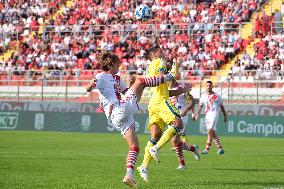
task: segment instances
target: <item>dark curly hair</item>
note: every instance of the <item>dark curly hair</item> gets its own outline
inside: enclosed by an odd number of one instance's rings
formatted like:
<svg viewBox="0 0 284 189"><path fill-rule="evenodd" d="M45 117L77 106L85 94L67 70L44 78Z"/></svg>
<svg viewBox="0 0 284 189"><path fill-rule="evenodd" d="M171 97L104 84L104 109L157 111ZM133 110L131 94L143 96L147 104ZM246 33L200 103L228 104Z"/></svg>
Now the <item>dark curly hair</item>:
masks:
<svg viewBox="0 0 284 189"><path fill-rule="evenodd" d="M157 46L152 47L146 51L146 58L150 60L152 60L153 53L154 53L159 50L160 50L159 46L155 45Z"/></svg>
<svg viewBox="0 0 284 189"><path fill-rule="evenodd" d="M207 83L213 85L213 82L209 80L205 83Z"/></svg>
<svg viewBox="0 0 284 189"><path fill-rule="evenodd" d="M120 62L119 57L115 54L111 52L107 51L106 52L102 52L102 53L99 58L99 62L98 63L100 67L103 71L110 71L108 70L116 64L120 64Z"/></svg>

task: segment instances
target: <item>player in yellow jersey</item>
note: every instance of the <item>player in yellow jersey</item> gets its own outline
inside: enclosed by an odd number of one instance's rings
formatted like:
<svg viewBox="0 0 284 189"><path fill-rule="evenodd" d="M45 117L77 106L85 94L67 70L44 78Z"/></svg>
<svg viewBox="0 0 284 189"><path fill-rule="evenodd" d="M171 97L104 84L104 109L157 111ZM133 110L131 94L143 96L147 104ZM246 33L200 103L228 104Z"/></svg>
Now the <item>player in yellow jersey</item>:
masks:
<svg viewBox="0 0 284 189"><path fill-rule="evenodd" d="M149 114L149 123L148 128L151 134L151 139L147 143L145 148L145 152L143 161L142 165L137 168L142 179L146 182L148 182L148 167L152 157L155 161L159 162L158 152L162 147L183 129L183 123L180 116L179 112L175 107L169 100L169 96L176 96L183 93L187 92L191 90L191 88L180 88L182 89L172 91L168 89L168 83L165 83L150 89L150 99L148 108ZM159 47L152 47L148 52L148 57L151 61L148 67L147 72L147 77L153 76L164 75L167 71L167 67L160 49ZM169 72L173 75L177 75L175 65L173 65L172 70ZM177 145L180 144L180 137L176 137L175 142ZM168 124L169 126L163 134L164 129Z"/></svg>

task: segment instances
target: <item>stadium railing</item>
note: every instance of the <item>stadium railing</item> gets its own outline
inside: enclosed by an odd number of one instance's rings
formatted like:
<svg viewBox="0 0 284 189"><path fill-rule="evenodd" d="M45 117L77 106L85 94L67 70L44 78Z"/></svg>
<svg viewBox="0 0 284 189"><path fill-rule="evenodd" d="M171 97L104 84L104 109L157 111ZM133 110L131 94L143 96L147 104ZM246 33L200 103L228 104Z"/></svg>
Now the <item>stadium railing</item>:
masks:
<svg viewBox="0 0 284 189"><path fill-rule="evenodd" d="M18 70L8 71L4 70L0 71L0 79L5 81L1 82L7 82L16 80L20 80L20 85L25 85L25 82L30 81L36 82L42 80L51 81L62 81L56 84L59 85L65 85L64 80L71 80L74 82L70 84L76 87L76 81L81 80L89 80L100 71L98 70L84 70L75 69L71 70ZM199 70L197 74L192 76L192 70L181 70L182 80L197 80L202 79L202 77L210 78L214 77L214 80L221 82L228 80L228 77L232 81L238 82L261 81L284 81L284 70L240 70L235 72L233 71L229 72L229 74L227 70ZM137 70L120 70L120 75L123 77L128 77L132 73L136 73ZM36 83L32 85L39 85Z"/></svg>
<svg viewBox="0 0 284 189"><path fill-rule="evenodd" d="M163 35L168 36L172 36L178 32L182 32L188 35L195 35L199 30L204 34L211 32L220 32L222 35L230 31L234 31L241 35L244 31L250 34L249 36L254 37L254 22L230 23L221 23L197 23L183 24L185 23L177 24L143 24L135 25L137 24L113 25L67 25L51 26L47 25L43 26L43 30L41 34L42 38L44 38L48 35L53 34L65 35L67 33L74 34L82 34L86 33L89 35L94 35L100 37L104 37L107 33L111 35L116 33L120 36L126 35L130 32L136 32L138 37L144 33L148 36L154 34L157 36ZM272 33L283 31L283 22L272 22L268 31ZM16 31L6 33L3 31L0 37L9 36L13 36L14 40L20 40L23 34ZM247 24L252 24L251 31L245 31L244 26ZM26 28L25 30L31 33L34 28Z"/></svg>
<svg viewBox="0 0 284 189"><path fill-rule="evenodd" d="M176 32L182 32L188 35L193 35L200 31L207 33L211 31L217 31L223 34L229 31L234 31L241 32L238 30L242 29L242 24L234 23L203 23L194 23L188 24L183 23L179 24L142 24L138 25L134 24L116 25L64 25L64 27L58 26L49 26L47 25L43 27L42 37L44 38L50 34L55 34L64 35L67 33L76 35L77 34L82 34L86 33L89 35L94 35L99 37L103 37L108 31L110 35L116 33L120 36L126 35L130 32L136 32L138 37L145 33L147 37L153 34L157 36L163 35L172 37ZM199 29L195 29L197 24Z"/></svg>
<svg viewBox="0 0 284 189"><path fill-rule="evenodd" d="M93 76L99 72L88 70L77 70L74 74L66 74L70 72L57 70L57 74L49 78L44 77L49 71L37 71L37 74L33 73L36 71L22 71L21 75L17 75L12 72L7 73L2 71L0 74L0 100L29 101L35 100L40 101L63 101L98 102L98 95L96 91L92 93L88 93L85 91L85 87ZM270 75L272 77L258 77L265 73L264 72L254 71L244 71L224 76L227 71L219 70L212 71L209 72L214 72L215 77L203 75L183 77L180 81L181 84L188 83L193 84L192 95L198 99L205 89L205 83L208 79L213 80L216 92L222 95L226 103L230 104L234 103L259 104L266 103L270 104L283 102L281 100L282 90L284 78L283 71L265 71L266 75ZM143 92L142 102L147 102L150 96L148 87ZM128 70L121 77L128 83L129 73L134 71Z"/></svg>

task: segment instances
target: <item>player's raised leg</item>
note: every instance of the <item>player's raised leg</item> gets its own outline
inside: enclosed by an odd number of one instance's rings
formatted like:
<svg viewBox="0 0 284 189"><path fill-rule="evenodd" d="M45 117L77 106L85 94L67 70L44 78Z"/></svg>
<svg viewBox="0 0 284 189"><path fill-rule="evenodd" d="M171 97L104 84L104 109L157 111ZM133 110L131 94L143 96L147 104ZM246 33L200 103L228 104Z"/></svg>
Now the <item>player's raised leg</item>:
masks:
<svg viewBox="0 0 284 189"><path fill-rule="evenodd" d="M150 148L149 147L149 152L153 158L156 162L160 162L158 155L159 150L170 140L176 135L183 129L183 124L181 119L179 115L177 113L177 116L175 116L175 121L170 124L172 126L169 126L162 136L160 140L158 141L156 145Z"/></svg>

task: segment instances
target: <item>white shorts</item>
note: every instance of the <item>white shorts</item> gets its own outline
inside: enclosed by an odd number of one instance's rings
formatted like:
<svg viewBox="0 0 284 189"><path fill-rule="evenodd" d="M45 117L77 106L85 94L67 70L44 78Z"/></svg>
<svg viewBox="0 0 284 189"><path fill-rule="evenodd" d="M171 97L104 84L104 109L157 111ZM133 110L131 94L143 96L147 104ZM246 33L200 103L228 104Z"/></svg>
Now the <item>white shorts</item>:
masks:
<svg viewBox="0 0 284 189"><path fill-rule="evenodd" d="M114 125L118 131L119 130L124 136L128 129L136 125L133 117L133 115L138 109L138 104L136 95L134 91L130 88L131 89L128 89L125 95L121 101L117 104L114 107L112 111L111 117L111 121Z"/></svg>
<svg viewBox="0 0 284 189"><path fill-rule="evenodd" d="M181 118L184 126L182 130L181 129L180 134L185 134L185 127L187 126L188 122L188 115L184 116L181 117Z"/></svg>
<svg viewBox="0 0 284 189"><path fill-rule="evenodd" d="M184 127L186 127L188 123L188 119L190 119L188 117L190 116L187 115L182 117L181 118L184 125Z"/></svg>
<svg viewBox="0 0 284 189"><path fill-rule="evenodd" d="M210 118L206 117L205 116L205 121L207 129L207 130L212 129L216 131L217 130L218 116L214 116L216 117L208 117Z"/></svg>

